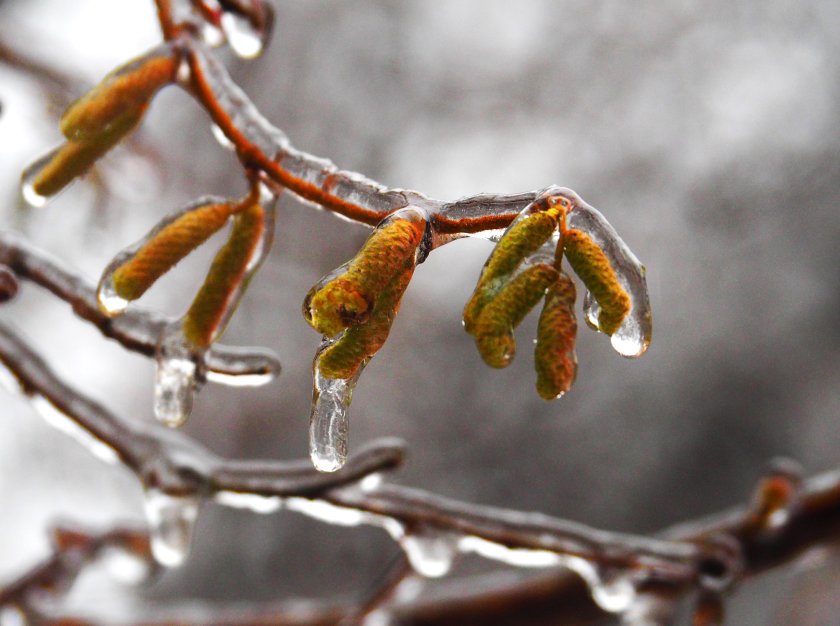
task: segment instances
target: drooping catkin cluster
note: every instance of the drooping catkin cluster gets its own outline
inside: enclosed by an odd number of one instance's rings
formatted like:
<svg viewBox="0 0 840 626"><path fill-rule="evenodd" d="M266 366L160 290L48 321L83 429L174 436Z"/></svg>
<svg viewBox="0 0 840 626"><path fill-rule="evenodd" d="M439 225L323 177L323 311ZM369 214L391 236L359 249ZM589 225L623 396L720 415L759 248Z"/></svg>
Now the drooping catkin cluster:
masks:
<svg viewBox="0 0 840 626"><path fill-rule="evenodd" d="M382 346L388 335L403 294L414 272L417 252L425 234L426 218L420 211L406 208L391 215L377 227L354 258L323 279L311 289L305 300L303 310L308 323L332 343L319 354L318 366L322 375L328 378L350 379Z"/></svg>
<svg viewBox="0 0 840 626"><path fill-rule="evenodd" d="M581 231L566 228L566 214L574 208L564 197L545 194L527 207L502 236L484 267L476 288L464 311L464 327L474 338L483 360L491 367L504 368L512 362L516 347L513 331L540 300L545 299L538 326L535 350L535 368L537 372L537 392L547 401L561 396L573 385L577 367L574 349L577 325L573 309L576 295L574 285L562 268L562 260L564 255L600 306L599 329L610 336L616 331L630 311L630 298L620 283L608 258L592 239Z"/></svg>

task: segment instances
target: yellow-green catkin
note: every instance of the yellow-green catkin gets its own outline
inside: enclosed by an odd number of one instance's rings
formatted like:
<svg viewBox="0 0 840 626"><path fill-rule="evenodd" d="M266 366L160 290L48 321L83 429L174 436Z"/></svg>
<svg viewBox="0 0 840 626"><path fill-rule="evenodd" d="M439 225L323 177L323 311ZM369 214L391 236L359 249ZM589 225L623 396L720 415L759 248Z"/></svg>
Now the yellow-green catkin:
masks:
<svg viewBox="0 0 840 626"><path fill-rule="evenodd" d="M537 375L536 389L538 393L543 399L552 400L567 392L573 384L576 376L577 366L575 347L577 325L574 309L576 291L573 282L565 273L561 273L556 283L549 288L538 324L535 351L535 367Z"/></svg>
<svg viewBox="0 0 840 626"><path fill-rule="evenodd" d="M71 105L63 115L60 122L61 132L70 140L91 139L104 132L109 132L120 123L120 119L127 115L139 118L144 112L149 102L158 90L174 81L177 69L177 62L169 48L164 47L119 68L110 74L94 88Z"/></svg>
<svg viewBox="0 0 840 626"><path fill-rule="evenodd" d="M209 346L224 330L224 325L230 317L232 301L240 291L245 289L249 266L262 242L266 226L264 208L258 204L252 204L237 214L233 221L232 229L228 240L215 257L206 278L184 318L183 331L186 338L192 345L202 348Z"/></svg>
<svg viewBox="0 0 840 626"><path fill-rule="evenodd" d="M365 322L371 314L380 293L397 277L403 274L407 265L413 266L415 254L424 234L424 224L406 219L394 219L380 226L373 232L357 255L346 265L343 273L325 283L314 288L305 302L304 313L309 323L322 334L328 337L334 336L343 330Z"/></svg>
<svg viewBox="0 0 840 626"><path fill-rule="evenodd" d="M527 314L546 293L546 289L556 281L559 275L556 269L550 265L541 263L533 265L522 271L504 285L491 301L484 307L475 325L474 334L479 351L484 361L490 366L496 368L506 367L513 359L515 352L515 342L512 336L512 332Z"/></svg>
<svg viewBox="0 0 840 626"><path fill-rule="evenodd" d="M580 230L570 229L563 234L564 252L570 264L597 302L600 308L598 323L600 330L610 336L616 332L631 309L631 299L620 283L614 269L603 250L587 235Z"/></svg>
<svg viewBox="0 0 840 626"><path fill-rule="evenodd" d="M94 163L118 143L126 133L130 132L140 121L141 115L126 114L115 121L108 131L99 134L89 139L69 140L55 151L50 161L45 164L32 180L32 190L43 198L55 195L72 182L86 173Z"/></svg>
<svg viewBox="0 0 840 626"><path fill-rule="evenodd" d="M135 300L144 294L158 279L192 251L224 226L233 211L233 205L229 203L205 205L189 211L173 220L154 233L134 255L114 271L112 278L113 287L117 295L127 300Z"/></svg>
<svg viewBox="0 0 840 626"><path fill-rule="evenodd" d="M483 269L474 293L465 307L463 315L464 327L468 333L474 334L476 323L483 309L495 296L512 273L516 270L523 260L538 250L550 238L557 227L557 218L552 212L535 212L519 220L505 233L494 249Z"/></svg>
<svg viewBox="0 0 840 626"><path fill-rule="evenodd" d="M413 273L413 264L406 264L402 273L393 278L390 284L380 291L370 315L366 321L348 328L337 341L321 353L318 360L318 367L324 377L337 379L348 379L354 376L362 365L378 351L386 341L393 321L399 309L401 299Z"/></svg>

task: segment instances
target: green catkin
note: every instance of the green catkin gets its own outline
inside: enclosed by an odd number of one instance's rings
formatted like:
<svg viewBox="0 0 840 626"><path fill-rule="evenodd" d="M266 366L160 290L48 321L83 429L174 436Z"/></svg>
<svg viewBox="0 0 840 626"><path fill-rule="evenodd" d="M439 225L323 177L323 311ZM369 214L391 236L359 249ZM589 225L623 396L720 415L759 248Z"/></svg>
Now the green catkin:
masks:
<svg viewBox="0 0 840 626"><path fill-rule="evenodd" d="M535 351L535 367L537 375L536 389L538 393L543 399L552 400L569 391L575 380L577 368L575 345L577 326L574 310L576 292L573 282L565 273L561 273L556 283L549 288L538 324Z"/></svg>
<svg viewBox="0 0 840 626"><path fill-rule="evenodd" d="M393 321L399 309L401 299L413 274L413 263L406 263L403 267L403 271L399 274L379 293L370 315L366 321L348 328L337 341L323 351L318 360L318 367L324 377L337 379L348 379L354 376L360 367L380 349L387 339Z"/></svg>
<svg viewBox="0 0 840 626"><path fill-rule="evenodd" d="M207 347L225 331L223 325L229 315L230 300L236 296L238 290L245 290L248 269L262 241L266 227L265 210L258 204L252 204L237 214L233 221L232 229L228 240L215 257L206 278L184 318L183 331L186 338L192 345L202 348Z"/></svg>
<svg viewBox="0 0 840 626"><path fill-rule="evenodd" d="M61 117L60 128L65 137L70 140L91 140L104 133L109 132L118 125L120 118L130 115L139 119L148 107L149 102L158 90L174 81L177 69L177 62L167 45L154 51L119 68L107 76L94 88L71 105Z"/></svg>
<svg viewBox="0 0 840 626"><path fill-rule="evenodd" d="M474 293L464 309L463 318L465 330L471 334L475 334L476 323L484 308L497 294L509 277L526 258L535 252L550 238L557 227L557 217L551 212L536 212L525 217L512 226L499 241L483 269Z"/></svg>
<svg viewBox="0 0 840 626"><path fill-rule="evenodd" d="M587 235L580 230L570 229L563 233L564 252L570 264L597 302L600 308L598 323L599 329L607 335L614 334L631 310L631 299L620 283L614 269L603 250Z"/></svg>
<svg viewBox="0 0 840 626"><path fill-rule="evenodd" d="M112 279L113 286L117 295L127 300L134 300L140 297L165 273L224 226L234 209L234 205L229 203L216 203L198 207L178 217L160 229L129 259L113 272Z"/></svg>
<svg viewBox="0 0 840 626"><path fill-rule="evenodd" d="M140 122L141 115L130 113L119 117L107 131L87 139L69 140L56 151L50 161L45 164L33 179L31 185L34 192L43 197L49 197L58 193L77 178L85 174L95 162L111 149Z"/></svg>
<svg viewBox="0 0 840 626"><path fill-rule="evenodd" d="M483 309L475 325L474 332L477 346L482 357L489 366L497 368L506 367L513 359L515 351L515 342L512 336L512 332L527 314L546 293L546 289L556 281L559 275L556 269L550 265L541 263L533 265L522 271L503 286L495 296Z"/></svg>
<svg viewBox="0 0 840 626"><path fill-rule="evenodd" d="M378 298L378 294L404 272L407 262L413 266L415 254L424 234L424 224L406 219L394 219L380 226L373 232L357 255L345 267L344 272L326 283L313 289L304 303L304 315L311 326L325 336L332 337L343 330L365 322L370 316Z"/></svg>

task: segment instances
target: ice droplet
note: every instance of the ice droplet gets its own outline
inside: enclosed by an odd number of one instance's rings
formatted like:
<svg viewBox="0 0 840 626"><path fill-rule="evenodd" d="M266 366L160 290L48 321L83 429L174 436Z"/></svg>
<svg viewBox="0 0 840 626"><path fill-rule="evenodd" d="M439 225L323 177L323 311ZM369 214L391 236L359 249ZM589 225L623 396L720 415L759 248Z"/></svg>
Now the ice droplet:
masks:
<svg viewBox="0 0 840 626"><path fill-rule="evenodd" d="M145 495L145 512L150 528L152 554L158 563L166 567L177 567L183 564L189 553L198 512L199 504L198 498L191 496L173 496L153 488L148 488Z"/></svg>
<svg viewBox="0 0 840 626"><path fill-rule="evenodd" d="M630 608L637 596L636 586L634 585L627 572L621 570L606 572L596 564L584 558L575 556L564 556L561 564L577 573L588 585L592 598L598 606L606 612L615 613L621 613Z"/></svg>
<svg viewBox="0 0 840 626"><path fill-rule="evenodd" d="M446 575L451 569L458 550L458 543L460 538L456 535L428 530L406 532L399 541L400 545L404 551L408 560L415 572L422 576L430 578L438 578Z"/></svg>
<svg viewBox="0 0 840 626"><path fill-rule="evenodd" d="M228 150L235 150L236 146L227 136L224 132L219 126L215 124L211 124L212 133L214 137L220 146Z"/></svg>
<svg viewBox="0 0 840 626"><path fill-rule="evenodd" d="M571 200L573 207L567 215L567 227L583 231L603 250L616 274L619 281L631 300L631 309L619 328L611 337L612 347L621 355L630 358L639 357L646 351L650 343L652 334L652 318L646 279L646 269L600 212L586 203L571 190L559 188L554 192L564 196ZM591 326L597 320L595 307L585 305L587 323ZM590 296L590 304L594 301Z"/></svg>
<svg viewBox="0 0 840 626"><path fill-rule="evenodd" d="M352 394L363 367L350 379L331 379L323 376L318 366L318 360L322 351L331 344L325 342L315 359L313 400L310 421L310 456L314 466L320 472L335 472L345 465L347 454L348 424L348 411L352 398Z"/></svg>
<svg viewBox="0 0 840 626"><path fill-rule="evenodd" d="M109 318L115 317L123 313L127 308L129 301L117 295L113 282L113 271L106 271L101 280L97 288L97 300L99 308Z"/></svg>
<svg viewBox="0 0 840 626"><path fill-rule="evenodd" d="M147 580L152 571L149 563L139 556L120 548L108 548L100 558L107 571L116 580L127 585L138 585Z"/></svg>
<svg viewBox="0 0 840 626"><path fill-rule="evenodd" d="M264 48L263 33L254 28L247 19L231 12L225 12L221 17L221 28L231 48L238 57L249 59L259 56Z"/></svg>
<svg viewBox="0 0 840 626"><path fill-rule="evenodd" d="M23 171L21 177L21 193L24 199L31 207L38 208L44 207L51 198L41 195L35 190L34 185L35 180L47 164L52 161L56 154L61 150L62 146L57 146L34 160Z"/></svg>
<svg viewBox="0 0 840 626"><path fill-rule="evenodd" d="M157 348L154 400L154 413L158 420L167 426L175 428L184 424L192 412L193 399L197 386L196 376L198 356L184 337L180 321L165 329Z"/></svg>
<svg viewBox="0 0 840 626"><path fill-rule="evenodd" d="M586 289L583 300L583 304L584 318L587 325L593 330L600 332L598 324L598 320L600 313L600 307L590 292Z"/></svg>

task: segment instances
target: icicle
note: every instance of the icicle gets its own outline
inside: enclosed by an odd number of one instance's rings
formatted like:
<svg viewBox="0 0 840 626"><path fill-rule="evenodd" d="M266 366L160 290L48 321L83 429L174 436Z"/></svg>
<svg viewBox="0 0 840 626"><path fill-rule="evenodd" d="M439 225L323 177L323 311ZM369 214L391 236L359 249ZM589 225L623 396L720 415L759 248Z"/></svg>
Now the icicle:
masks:
<svg viewBox="0 0 840 626"><path fill-rule="evenodd" d="M248 19L232 12L225 12L221 17L221 28L231 48L238 57L246 59L255 58L261 54L264 46L264 38L265 34L253 26Z"/></svg>
<svg viewBox="0 0 840 626"><path fill-rule="evenodd" d="M581 230L592 239L605 253L619 281L631 300L631 309L619 328L611 337L611 344L618 353L626 357L639 357L646 351L650 343L652 334L652 318L645 276L645 268L601 213L586 203L571 190L559 188L553 192L571 199L573 207L567 215L567 228ZM587 322L591 322L591 314L587 313Z"/></svg>
<svg viewBox="0 0 840 626"><path fill-rule="evenodd" d="M154 403L154 413L158 420L167 426L175 428L183 425L191 413L194 395L197 388L197 363L200 357L188 343L183 335L180 322L176 322L165 329L157 346Z"/></svg>
<svg viewBox="0 0 840 626"><path fill-rule="evenodd" d="M138 585L148 580L152 569L147 561L138 555L124 549L115 547L107 549L100 558L101 561L109 573L115 580L127 585Z"/></svg>
<svg viewBox="0 0 840 626"><path fill-rule="evenodd" d="M49 196L41 195L35 188L35 182L43 169L53 160L56 155L63 147L63 145L59 145L36 159L27 166L24 170L21 177L21 193L24 199L31 207L38 208L44 207L48 203L51 198Z"/></svg>
<svg viewBox="0 0 840 626"><path fill-rule="evenodd" d="M409 562L416 573L422 576L430 578L438 578L446 575L450 571L458 551L460 537L450 533L440 532L428 529L408 531L400 538L399 542Z"/></svg>
<svg viewBox="0 0 840 626"><path fill-rule="evenodd" d="M310 423L310 456L316 469L323 472L333 472L339 470L346 463L348 431L348 413L353 391L364 367L360 367L354 376L349 379L334 379L326 378L321 374L318 362L320 355L331 343L325 342L316 355L314 367L314 384Z"/></svg>
<svg viewBox="0 0 840 626"><path fill-rule="evenodd" d="M166 567L177 567L183 564L189 554L200 501L195 496L173 496L153 488L148 488L145 495L145 511L150 527L152 555L159 564Z"/></svg>
<svg viewBox="0 0 840 626"><path fill-rule="evenodd" d="M214 137L220 146L228 150L235 150L236 148L235 144L228 138L224 132L219 126L215 124L211 124L211 130Z"/></svg>

